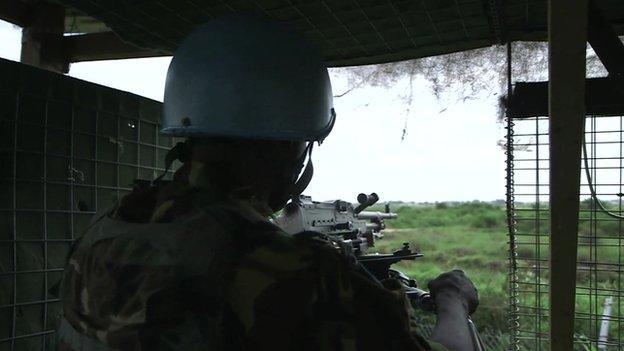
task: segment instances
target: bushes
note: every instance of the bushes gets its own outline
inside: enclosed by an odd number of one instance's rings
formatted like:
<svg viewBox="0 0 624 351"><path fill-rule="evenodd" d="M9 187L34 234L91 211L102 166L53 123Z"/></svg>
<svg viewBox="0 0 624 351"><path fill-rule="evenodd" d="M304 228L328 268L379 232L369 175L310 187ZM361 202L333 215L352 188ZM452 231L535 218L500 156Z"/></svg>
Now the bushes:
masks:
<svg viewBox="0 0 624 351"><path fill-rule="evenodd" d="M436 209L446 209L448 208L448 204L444 202L438 202L440 203L436 203L435 206Z"/></svg>
<svg viewBox="0 0 624 351"><path fill-rule="evenodd" d="M399 216L398 219L386 222L390 228L417 228L424 227L428 228L437 227L458 226L468 226L481 229L491 229L498 228L502 229L506 226L505 212L503 207L475 201L474 202L454 204L442 203L437 203L433 206L406 206L395 209Z"/></svg>
<svg viewBox="0 0 624 351"><path fill-rule="evenodd" d="M490 212L486 212L475 215L471 221L471 225L476 228L494 228L505 224L505 220L504 213L502 213L502 217L499 213L495 213L491 211Z"/></svg>

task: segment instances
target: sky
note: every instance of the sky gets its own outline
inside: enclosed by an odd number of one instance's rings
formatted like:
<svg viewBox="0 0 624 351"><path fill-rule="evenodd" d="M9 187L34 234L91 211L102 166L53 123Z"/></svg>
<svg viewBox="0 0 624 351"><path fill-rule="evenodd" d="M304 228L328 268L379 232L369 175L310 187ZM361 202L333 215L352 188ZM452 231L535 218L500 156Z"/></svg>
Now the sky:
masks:
<svg viewBox="0 0 624 351"><path fill-rule="evenodd" d="M375 87L363 87L333 101L337 116L333 131L320 147L315 147L313 157L315 172L313 180L305 193L315 200L329 200L338 199L354 201L359 192L377 192L382 201L432 202L481 200L488 201L505 198L505 154L497 144L503 137L505 132L502 124L497 122L496 97L484 95L461 103L452 98L438 101L428 88L426 81L417 79L414 83L414 101L409 113L403 98L409 86L406 79L389 88ZM162 102L166 71L171 57L102 61L71 64L70 76L138 94ZM19 62L21 29L0 20L0 57ZM348 88L347 79L329 69L334 93L341 93ZM407 133L403 141L401 135L407 120Z"/></svg>

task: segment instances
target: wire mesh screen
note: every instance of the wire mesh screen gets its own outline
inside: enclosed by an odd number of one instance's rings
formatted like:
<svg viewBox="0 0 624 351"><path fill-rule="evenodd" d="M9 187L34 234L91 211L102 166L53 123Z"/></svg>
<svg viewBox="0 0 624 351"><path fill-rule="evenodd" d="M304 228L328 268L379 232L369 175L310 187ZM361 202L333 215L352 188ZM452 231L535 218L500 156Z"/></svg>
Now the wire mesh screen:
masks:
<svg viewBox="0 0 624 351"><path fill-rule="evenodd" d="M135 178L152 179L160 172L166 152L173 142L170 138L159 136L160 103L127 93L0 59L0 74L3 78L0 93L0 350L42 350L49 344L60 308L56 291L70 247L95 212L108 208L121 196L129 192Z"/></svg>
<svg viewBox="0 0 624 351"><path fill-rule="evenodd" d="M622 350L624 346L624 230L624 224L620 216L624 215L623 201L624 120L622 116L607 117L587 116L585 131L585 158L581 165L581 186L577 267L575 328L575 348L579 350ZM548 334L549 278L549 162L548 118L513 119L508 121L508 165L510 212L510 315L511 341L514 349L547 350L549 346ZM570 173L580 171L571 168Z"/></svg>

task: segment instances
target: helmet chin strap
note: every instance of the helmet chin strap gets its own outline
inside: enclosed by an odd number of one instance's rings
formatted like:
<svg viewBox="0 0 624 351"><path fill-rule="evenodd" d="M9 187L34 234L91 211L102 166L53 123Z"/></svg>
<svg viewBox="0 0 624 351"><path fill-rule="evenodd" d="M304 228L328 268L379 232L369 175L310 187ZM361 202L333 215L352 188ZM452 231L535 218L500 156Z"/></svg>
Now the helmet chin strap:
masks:
<svg viewBox="0 0 624 351"><path fill-rule="evenodd" d="M174 161L179 160L183 163L187 162L190 158L190 147L185 140L184 142L179 142L171 149L167 153L165 157L165 169L157 178L152 181L153 184L161 180L167 173L170 169Z"/></svg>
<svg viewBox="0 0 624 351"><path fill-rule="evenodd" d="M302 164L304 160L305 162L306 155L308 160L304 170L299 177L294 183L291 188L290 196L293 201L296 201L309 184L313 176L314 169L311 157L313 149L314 142L310 142L306 148L304 152L300 161Z"/></svg>
<svg viewBox="0 0 624 351"><path fill-rule="evenodd" d="M311 181L314 173L314 169L311 157L315 141L311 141L307 146L306 149L298 161L299 164L303 164L307 155L308 160L304 170L298 178L294 178L296 179L292 185L289 194L291 201L298 201L300 196L307 187ZM331 115L331 124L328 129L328 132L332 130L335 123L336 117L336 113L333 107L330 111ZM320 144L324 141L324 137L316 141Z"/></svg>
<svg viewBox="0 0 624 351"><path fill-rule="evenodd" d="M277 211L283 207L289 200L298 201L299 197L309 184L313 175L313 166L311 158L313 145L314 142L310 142L306 147L300 157L296 160L296 164L300 165L294 172L290 184L282 184L288 188L281 188L282 191L276 190L269 200L269 206L273 211ZM307 156L308 160L307 164L302 173L303 164Z"/></svg>

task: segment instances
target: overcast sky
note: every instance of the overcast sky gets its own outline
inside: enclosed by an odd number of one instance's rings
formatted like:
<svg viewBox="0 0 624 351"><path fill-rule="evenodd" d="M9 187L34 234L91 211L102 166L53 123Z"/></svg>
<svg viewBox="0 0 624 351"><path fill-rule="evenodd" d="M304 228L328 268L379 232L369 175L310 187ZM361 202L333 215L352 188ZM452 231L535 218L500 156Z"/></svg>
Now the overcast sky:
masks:
<svg viewBox="0 0 624 351"><path fill-rule="evenodd" d="M305 193L319 200L341 199L354 201L359 192L377 192L383 200L397 200L421 202L450 201L492 200L505 198L505 155L497 143L504 135L503 125L496 122L496 97L486 96L461 103L435 100L425 81L416 81L414 102L410 114L406 117L406 107L400 96L406 94L408 85L406 80L389 89L369 87L362 88L334 101L337 119L333 132L314 153L315 177ZM69 75L89 81L128 91L157 100L162 101L165 76L170 58L154 58L95 62L72 64ZM19 61L21 30L0 20L0 57ZM347 88L346 79L331 73L334 92L342 92ZM408 131L404 141L400 138L407 117Z"/></svg>

